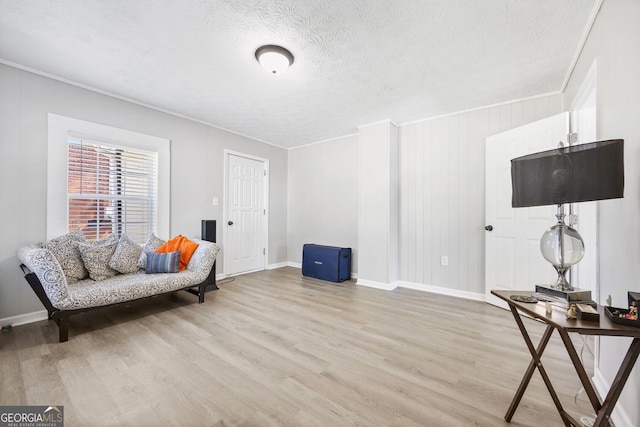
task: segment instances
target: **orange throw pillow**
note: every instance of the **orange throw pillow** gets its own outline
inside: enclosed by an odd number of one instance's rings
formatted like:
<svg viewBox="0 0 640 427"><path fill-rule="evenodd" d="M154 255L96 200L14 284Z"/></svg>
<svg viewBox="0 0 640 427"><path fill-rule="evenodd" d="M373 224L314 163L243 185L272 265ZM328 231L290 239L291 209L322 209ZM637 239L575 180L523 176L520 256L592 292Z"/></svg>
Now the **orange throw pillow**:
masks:
<svg viewBox="0 0 640 427"><path fill-rule="evenodd" d="M187 266L193 254L199 245L182 235L178 235L168 241L157 249L155 252L160 253L166 253L180 251L180 255L179 270L181 271L187 268Z"/></svg>

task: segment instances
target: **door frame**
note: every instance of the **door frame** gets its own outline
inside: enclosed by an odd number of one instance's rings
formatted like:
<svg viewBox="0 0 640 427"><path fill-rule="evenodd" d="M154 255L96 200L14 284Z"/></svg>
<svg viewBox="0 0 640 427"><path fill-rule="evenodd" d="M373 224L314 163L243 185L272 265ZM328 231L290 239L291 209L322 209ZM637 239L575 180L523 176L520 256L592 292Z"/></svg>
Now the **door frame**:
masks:
<svg viewBox="0 0 640 427"><path fill-rule="evenodd" d="M582 203L571 204L570 213L577 209L578 217L578 223L576 227L580 234L589 238L585 239L585 248L594 247L593 252L589 252L581 262L571 269L572 273L571 279L573 282L573 275L577 276L577 283L579 287L582 279L583 283L589 279L581 278L591 272L594 276L591 285L586 288L592 290L592 299L600 304L599 259L599 249L598 228L599 206L598 202L590 202L589 205ZM597 106L598 102L597 87L597 60L594 60L578 90L569 108L570 118L570 130L572 134L577 131L579 140L572 144L577 145L598 140L597 119ZM585 104L593 94L594 99L593 132L586 141L584 135L584 130L576 129L580 112L584 110Z"/></svg>
<svg viewBox="0 0 640 427"><path fill-rule="evenodd" d="M228 217L227 210L230 190L228 181L229 163L230 156L241 157L263 163L265 174L264 176L263 195L265 214L263 217L263 234L260 238L264 245L263 270L267 269L269 256L269 217L270 213L269 184L270 177L269 160L264 158L228 149L224 149L223 156L224 165L223 178L223 201L222 220L223 252L224 246L229 240L227 239L228 227ZM223 262L225 277L233 275L239 275L247 272L229 274L228 257L224 256Z"/></svg>
<svg viewBox="0 0 640 427"><path fill-rule="evenodd" d="M571 132L574 132L578 115L591 95L595 97L594 104L595 108L594 121L593 141L597 141L601 138L598 134L598 88L597 57L591 65L579 87L569 109L570 115L570 122ZM592 299L602 305L599 262L600 256L599 231L599 202L589 202L595 204L588 212L596 218L590 218L588 225L591 229L589 230L580 230L580 218L577 229L581 234L586 231L586 233L592 241L586 241L584 246L593 245L595 253L590 260L596 264L589 266L595 275L592 292ZM602 376L600 368L600 352L601 340L599 336L594 336L594 343L593 353L594 363L594 376L591 377L599 393L606 393L606 389L600 380ZM585 142L581 137L581 131L578 127L578 139L581 143ZM578 206L578 217L582 216L584 219L584 211L580 212L580 206ZM583 269L578 272L578 280L580 280L580 275L587 269Z"/></svg>

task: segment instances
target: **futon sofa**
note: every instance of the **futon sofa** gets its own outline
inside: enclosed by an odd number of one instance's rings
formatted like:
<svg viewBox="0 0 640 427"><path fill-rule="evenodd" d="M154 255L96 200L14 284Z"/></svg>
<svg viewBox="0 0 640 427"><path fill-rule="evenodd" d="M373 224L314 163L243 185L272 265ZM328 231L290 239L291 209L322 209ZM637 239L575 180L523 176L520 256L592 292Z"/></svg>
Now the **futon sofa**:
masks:
<svg viewBox="0 0 640 427"><path fill-rule="evenodd" d="M16 251L26 279L47 310L49 320L53 319L59 327L59 342L68 341L68 319L72 315L116 304L125 303L166 293L183 290L198 296L198 303L204 302L205 292L216 288L214 263L220 248L216 243L195 239L191 240L198 245L184 270L178 272L146 274L145 269L139 268L125 274L114 273L112 276L95 280L89 277L79 280L75 278L64 268L65 259L55 255L42 244L32 244L21 247Z"/></svg>

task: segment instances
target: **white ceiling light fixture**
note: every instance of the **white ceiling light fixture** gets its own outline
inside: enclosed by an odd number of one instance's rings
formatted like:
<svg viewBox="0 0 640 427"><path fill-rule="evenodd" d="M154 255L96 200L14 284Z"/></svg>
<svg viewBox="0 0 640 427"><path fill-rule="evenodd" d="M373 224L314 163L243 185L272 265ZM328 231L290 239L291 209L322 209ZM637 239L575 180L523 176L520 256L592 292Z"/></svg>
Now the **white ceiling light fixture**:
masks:
<svg viewBox="0 0 640 427"><path fill-rule="evenodd" d="M274 45L266 45L258 48L255 53L255 57L265 70L273 74L279 74L285 71L294 62L294 58L290 51L280 46Z"/></svg>

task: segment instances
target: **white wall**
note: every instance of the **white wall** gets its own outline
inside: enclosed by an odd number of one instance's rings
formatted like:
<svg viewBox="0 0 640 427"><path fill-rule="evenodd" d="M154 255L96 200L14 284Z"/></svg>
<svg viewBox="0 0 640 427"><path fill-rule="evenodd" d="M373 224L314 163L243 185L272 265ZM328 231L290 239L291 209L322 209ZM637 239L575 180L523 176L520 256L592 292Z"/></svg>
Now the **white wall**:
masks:
<svg viewBox="0 0 640 427"><path fill-rule="evenodd" d="M25 314L44 309L20 273L15 251L22 244L46 240L47 139L47 114L52 113L171 139L171 208L170 233L200 237L200 219L218 219L218 239L222 244L222 206L212 207L212 197L223 198L223 150L228 149L270 159L270 204L269 265L286 261L287 197L287 151L279 148L228 132L137 105L4 65L0 65L0 231L3 240L0 246L0 319L3 324ZM220 261L217 273L223 273Z"/></svg>
<svg viewBox="0 0 640 427"><path fill-rule="evenodd" d="M358 135L351 135L325 142L289 150L288 188L289 192L288 215L288 260L295 265L301 264L303 243L312 243L352 248L352 272L357 274L358 256L357 246L358 236Z"/></svg>
<svg viewBox="0 0 640 427"><path fill-rule="evenodd" d="M593 26L564 94L564 106L570 106L592 63L597 59L597 134L599 140L621 138L625 139L625 199L599 201L599 278L601 299L611 294L614 306L627 307L627 290L640 290L638 280L640 273L640 166L640 2L636 0L605 0ZM616 426L640 426L640 368L636 366L630 377L618 404L619 411L613 413ZM629 339L609 338L601 341L599 370L596 374L605 385L610 384L629 344Z"/></svg>
<svg viewBox="0 0 640 427"><path fill-rule="evenodd" d="M484 165L485 137L562 112L562 95L551 95L403 125L399 129L400 173L399 192L400 196L399 277L401 285L432 290L440 288L447 293L484 298L484 226L485 210ZM303 243L316 243L352 247L354 251L353 269L356 273L359 262L358 253L358 173L356 169L359 161L358 134L289 151L289 228L288 233L289 251L288 260L294 264L300 263ZM450 259L446 268L439 264L442 254Z"/></svg>
<svg viewBox="0 0 640 427"><path fill-rule="evenodd" d="M390 121L384 121L359 127L358 225L358 247L359 253L358 276L358 284L384 289L394 289L398 284L399 213L398 209L399 193L398 129L396 125Z"/></svg>
<svg viewBox="0 0 640 427"><path fill-rule="evenodd" d="M476 294L481 300L484 296L485 172L485 137L547 117L561 111L561 95L552 95L418 122L401 126L400 147L400 280L412 287L419 288L423 285L446 289L447 293L465 295ZM441 256L448 256L448 266L441 266Z"/></svg>

